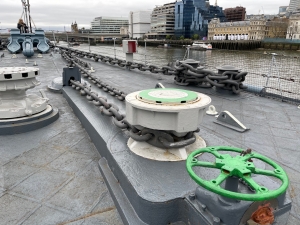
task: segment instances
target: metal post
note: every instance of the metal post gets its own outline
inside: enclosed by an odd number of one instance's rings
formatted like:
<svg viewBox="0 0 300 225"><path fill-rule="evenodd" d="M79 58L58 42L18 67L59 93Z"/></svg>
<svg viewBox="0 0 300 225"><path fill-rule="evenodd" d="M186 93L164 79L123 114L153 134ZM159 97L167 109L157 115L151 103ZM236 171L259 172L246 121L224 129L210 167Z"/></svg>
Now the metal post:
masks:
<svg viewBox="0 0 300 225"><path fill-rule="evenodd" d="M32 33L32 28L31 21L30 8L29 0L27 0L28 8L29 19L29 23L30 33Z"/></svg>
<svg viewBox="0 0 300 225"><path fill-rule="evenodd" d="M90 33L88 31L88 40L89 48L89 52L91 52L90 47L90 38L89 37Z"/></svg>
<svg viewBox="0 0 300 225"><path fill-rule="evenodd" d="M55 48L56 46L56 40L55 36L54 31L52 31L53 35L54 43Z"/></svg>
<svg viewBox="0 0 300 225"><path fill-rule="evenodd" d="M147 63L146 58L146 51L147 53L146 44L146 39L145 42L145 56L144 54L145 60L145 67Z"/></svg>
<svg viewBox="0 0 300 225"><path fill-rule="evenodd" d="M67 41L68 47L69 49L69 44L67 31L66 30L64 25L64 29L66 33Z"/></svg>
<svg viewBox="0 0 300 225"><path fill-rule="evenodd" d="M281 97L283 97L282 94L281 83L279 75L279 73L277 65L276 58L275 56L277 55L276 53L272 53L272 60L270 65L268 75L267 73L267 78L265 88L269 88L268 87L269 80L272 75L273 70L275 69L277 73L278 88L279 88L280 93Z"/></svg>
<svg viewBox="0 0 300 225"><path fill-rule="evenodd" d="M130 12L131 20L131 39L133 39L133 12Z"/></svg>
<svg viewBox="0 0 300 225"><path fill-rule="evenodd" d="M114 42L114 57L116 60L116 52L115 43L116 37L113 38Z"/></svg>

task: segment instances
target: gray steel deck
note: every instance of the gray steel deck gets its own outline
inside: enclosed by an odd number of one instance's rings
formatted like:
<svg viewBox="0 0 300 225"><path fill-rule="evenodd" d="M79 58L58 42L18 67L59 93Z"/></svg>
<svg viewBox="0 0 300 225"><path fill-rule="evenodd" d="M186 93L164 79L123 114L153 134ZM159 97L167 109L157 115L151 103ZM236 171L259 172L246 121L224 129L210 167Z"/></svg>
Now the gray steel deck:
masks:
<svg viewBox="0 0 300 225"><path fill-rule="evenodd" d="M173 76L167 76L134 70L129 71L125 69L100 62L94 62L88 59L83 59L91 64L96 71L93 75L98 75L100 80L121 90L128 93L144 89L154 88L155 84L160 82L166 87L187 89L208 94L212 99L212 103L216 108L218 112L228 110L251 130L244 133L240 133L213 123L216 118L211 116L205 116L203 122L200 126L200 135L207 141L207 145L226 145L244 148L249 148L270 158L283 166L290 178L290 185L288 193L293 203L292 210L288 224L300 224L300 152L298 148L300 145L300 110L297 106L267 98L257 96L251 93L244 92L237 96L223 96L214 90L188 86L189 87L182 87L178 86L173 83ZM101 94L101 90L94 88L100 92Z"/></svg>
<svg viewBox="0 0 300 225"><path fill-rule="evenodd" d="M87 134L61 94L57 94L46 91L47 96L50 100L50 104L59 109L60 116L58 120L52 124L39 130L21 134L4 136L0 136L0 224L6 225L13 224L36 225L65 224L79 225L108 224L123 224L115 207L98 167L99 154ZM53 57L46 55L42 58L35 58L29 59L29 63L25 65L25 57L19 54L17 59L11 59L11 54L5 51L5 57L0 60L0 66L32 66L35 60L42 74L37 78L43 83L31 92L36 92L40 89L45 89L54 77L61 76L65 63L58 54Z"/></svg>
<svg viewBox="0 0 300 225"><path fill-rule="evenodd" d="M72 112L62 95L47 92L51 104L59 109L60 117L56 122L39 130L22 134L7 136L0 136L0 162L2 166L2 180L0 187L0 224L118 224L122 223L109 194L97 166L100 156L77 119ZM206 116L205 115L200 134L206 140L208 145L230 145L243 148L250 148L269 157L283 166L290 178L289 195L293 202L292 212L288 224L300 224L300 156L300 152L297 147L300 146L300 111L296 106L264 98L245 92L238 96L227 96L223 97L211 89L202 89L195 87L182 87L192 90L209 94L212 99L212 104L216 106L217 111L228 110L244 123L250 130L244 133L239 133L213 123L214 117ZM84 59L91 63L100 79L127 93L144 89L153 88L157 82L161 82L167 87L183 88L173 84L173 76L166 76L133 70L131 71L99 62ZM25 64L25 58L19 54L17 59L11 59L11 55L5 52L5 57L0 62L0 66L31 66L35 60L41 70L41 76L37 78L43 83L34 92L41 88L45 89L53 78L61 75L63 66L67 63L57 55L30 59L30 64ZM97 91L101 94L101 90Z"/></svg>

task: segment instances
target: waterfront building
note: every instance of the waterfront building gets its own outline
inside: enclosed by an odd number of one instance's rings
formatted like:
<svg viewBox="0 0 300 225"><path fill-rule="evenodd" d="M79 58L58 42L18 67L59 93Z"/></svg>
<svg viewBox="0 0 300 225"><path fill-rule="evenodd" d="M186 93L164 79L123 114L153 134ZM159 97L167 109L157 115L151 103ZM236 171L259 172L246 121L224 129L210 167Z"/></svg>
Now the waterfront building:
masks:
<svg viewBox="0 0 300 225"><path fill-rule="evenodd" d="M164 39L168 36L173 36L174 34L174 25L175 17L174 13L175 9L175 2L171 3L167 3L162 6L156 6L152 12L151 15L151 33L148 33L147 36L149 38Z"/></svg>
<svg viewBox="0 0 300 225"><path fill-rule="evenodd" d="M104 34L120 34L120 28L123 27L128 27L128 18L124 17L96 17L91 23L91 33Z"/></svg>
<svg viewBox="0 0 300 225"><path fill-rule="evenodd" d="M137 12L130 12L129 15L129 36L132 38L140 38L144 37L145 34L150 32L151 30L151 11L139 11Z"/></svg>
<svg viewBox="0 0 300 225"><path fill-rule="evenodd" d="M220 22L220 18L215 18L209 23L208 28L208 40L247 40L249 39L250 29L250 21L246 21L228 22Z"/></svg>
<svg viewBox="0 0 300 225"><path fill-rule="evenodd" d="M300 22L300 11L296 11L290 15L289 19L289 23L287 27L286 38L287 39L296 40L300 40L300 26L299 28Z"/></svg>
<svg viewBox="0 0 300 225"><path fill-rule="evenodd" d="M246 13L246 8L239 6L238 6L234 8L228 8L224 9L224 13L226 18L229 22L242 21L246 20L245 19Z"/></svg>
<svg viewBox="0 0 300 225"><path fill-rule="evenodd" d="M289 20L288 18L284 18L276 17L272 20L267 20L266 23L265 38L285 38L287 33L288 23L289 25Z"/></svg>
<svg viewBox="0 0 300 225"><path fill-rule="evenodd" d="M184 36L185 38L189 38L193 37L196 33L200 38L207 37L208 27L208 23L215 17L219 18L222 22L227 20L226 19L221 7L217 6L218 5L213 6L209 4L209 1L201 0L184 0L176 2L175 8L175 33L176 37Z"/></svg>
<svg viewBox="0 0 300 225"><path fill-rule="evenodd" d="M297 11L298 8L300 8L300 0L290 0L288 11L291 12Z"/></svg>
<svg viewBox="0 0 300 225"><path fill-rule="evenodd" d="M288 22L288 19L284 18L274 18L270 20L265 19L264 15L260 15L258 16L254 16L249 20L233 22L222 22L217 18L213 19L209 24L208 37L209 40L238 40L236 41L245 40L261 40L267 37L270 38L284 38L286 35L286 30Z"/></svg>

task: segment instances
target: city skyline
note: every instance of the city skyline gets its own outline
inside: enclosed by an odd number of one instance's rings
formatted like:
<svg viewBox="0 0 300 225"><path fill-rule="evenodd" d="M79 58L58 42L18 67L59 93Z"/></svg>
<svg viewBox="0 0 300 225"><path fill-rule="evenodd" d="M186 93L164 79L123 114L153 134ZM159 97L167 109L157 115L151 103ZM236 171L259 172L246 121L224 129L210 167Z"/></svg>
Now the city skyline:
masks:
<svg viewBox="0 0 300 225"><path fill-rule="evenodd" d="M134 11L147 10L152 11L156 5L161 5L176 1L164 0L154 0L147 2L142 2L135 0L128 1L116 0L105 1L93 0L71 0L73 1L68 0L62 1L58 0L54 0L47 2L35 0L30 0L31 8L31 14L34 22L38 28L42 28L46 30L63 30L65 26L67 30L70 30L71 23L77 21L79 28L86 27L84 28L89 28L92 21L95 17L104 16L115 16L128 17L130 11ZM288 6L290 1L289 0L281 1L265 0L261 5L262 1L254 0L250 2L246 0L235 2L228 0L218 0L218 5L224 9L238 6L242 6L246 8L247 14L277 14L280 6ZM0 29L16 27L17 22L22 13L22 8L21 1L17 0L1 0L0 7L1 11L0 18ZM213 5L215 4L215 0L211 0L209 4ZM117 9L115 8L121 5L123 6Z"/></svg>

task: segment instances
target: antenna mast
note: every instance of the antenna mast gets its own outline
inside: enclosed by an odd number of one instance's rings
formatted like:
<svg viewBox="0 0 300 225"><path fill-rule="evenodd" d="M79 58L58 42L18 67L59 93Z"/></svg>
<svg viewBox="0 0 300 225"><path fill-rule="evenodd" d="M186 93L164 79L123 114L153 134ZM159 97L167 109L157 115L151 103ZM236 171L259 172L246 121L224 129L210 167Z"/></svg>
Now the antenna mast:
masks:
<svg viewBox="0 0 300 225"><path fill-rule="evenodd" d="M30 7L29 0L27 0L27 2L26 4L26 0L21 0L23 6L23 10L25 23L29 25L30 31L31 34L32 32L31 20L30 11Z"/></svg>
<svg viewBox="0 0 300 225"><path fill-rule="evenodd" d="M218 0L215 0L215 6L218 6L217 1Z"/></svg>
<svg viewBox="0 0 300 225"><path fill-rule="evenodd" d="M31 21L30 8L29 0L27 0L28 12L29 19L29 23L30 33L32 33L32 28Z"/></svg>

